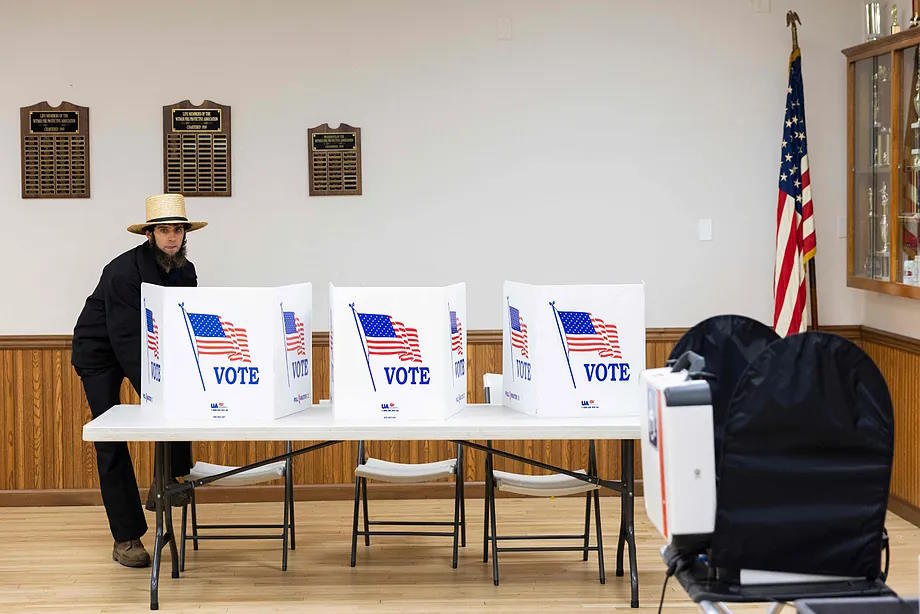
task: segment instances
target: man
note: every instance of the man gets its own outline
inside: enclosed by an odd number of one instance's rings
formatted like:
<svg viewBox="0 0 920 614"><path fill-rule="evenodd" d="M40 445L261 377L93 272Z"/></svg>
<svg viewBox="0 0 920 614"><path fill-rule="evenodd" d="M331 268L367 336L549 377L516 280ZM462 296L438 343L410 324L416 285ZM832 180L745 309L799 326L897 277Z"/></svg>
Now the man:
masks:
<svg viewBox="0 0 920 614"><path fill-rule="evenodd" d="M125 376L137 392L141 392L141 282L167 286L197 287L195 266L186 259L186 234L203 227L208 223L188 221L183 197L179 194L163 194L146 198L146 223L129 225L128 232L147 236L144 243L118 256L104 267L99 283L87 300L74 329L72 363L81 378L93 418L97 417L120 402L118 391ZM139 538L148 530L130 455L126 442L96 442L95 446L102 496L114 541L113 560L129 567L144 567L150 564L150 558ZM190 444L177 443L171 446L172 477L187 474L191 463ZM152 503L152 487L148 493L148 508Z"/></svg>

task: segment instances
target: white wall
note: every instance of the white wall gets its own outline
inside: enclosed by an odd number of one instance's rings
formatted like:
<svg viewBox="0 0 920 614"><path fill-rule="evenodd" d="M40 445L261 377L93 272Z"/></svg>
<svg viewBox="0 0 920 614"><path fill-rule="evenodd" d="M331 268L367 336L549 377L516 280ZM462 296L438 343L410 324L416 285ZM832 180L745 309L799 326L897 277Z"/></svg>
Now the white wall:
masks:
<svg viewBox="0 0 920 614"><path fill-rule="evenodd" d="M233 106L233 198L189 200L190 215L211 221L209 227L191 236L190 251L203 285L271 285L306 280L314 282L315 329L327 327L327 284L427 285L466 280L472 328L499 328L502 279L539 282L647 282L648 326L684 326L717 312L736 311L770 322L778 163L790 41L782 5L756 14L748 0L670 1L429 0L318 2L177 2L139 3L0 0L0 241L6 258L0 314L0 334L67 333L107 261L137 242L123 227L143 220L144 196L161 191L161 106L189 98L196 103L205 98ZM845 286L845 240L836 236L836 216L845 215L845 63L839 49L860 42L862 1L815 0L791 3L800 15L813 193L817 212L819 292L822 324L863 322L865 294ZM48 99L54 105L63 99L91 107L92 195L91 200L21 200L18 107ZM363 197L307 197L306 129L319 123L343 121L363 128ZM714 241L696 240L697 218L713 219ZM497 41L497 18L513 19L513 41Z"/></svg>

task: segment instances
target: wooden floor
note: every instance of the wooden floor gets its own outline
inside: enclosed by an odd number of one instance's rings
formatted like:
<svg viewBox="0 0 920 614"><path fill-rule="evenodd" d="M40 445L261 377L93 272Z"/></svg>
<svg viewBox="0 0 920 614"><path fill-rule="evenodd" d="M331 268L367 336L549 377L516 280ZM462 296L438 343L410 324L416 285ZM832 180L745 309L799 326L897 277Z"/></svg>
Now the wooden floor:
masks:
<svg viewBox="0 0 920 614"><path fill-rule="evenodd" d="M349 568L351 502L297 502L297 550L291 553L288 572L281 573L279 542L204 542L199 552L188 551L186 571L178 581L170 578L167 552L160 584L160 609L164 612L192 611L203 612L376 611L420 612L481 610L518 611L629 611L629 578L614 576L619 500L605 497L602 501L608 584L598 584L596 558L583 562L579 553L506 553L501 556L501 586L492 586L490 565L481 563L482 500L469 499L467 509L470 522L467 548L462 550L458 570L450 569L450 538L376 538L369 549L359 544L357 568ZM149 569L127 569L111 561L111 542L103 507L51 507L47 508L0 508L0 611L109 612L148 612ZM584 506L582 498L498 500L499 532L579 532ZM887 524L892 540L891 586L902 595L917 595L920 529L890 513ZM636 513L641 610L656 611L665 571L657 552L662 542L647 520L639 498ZM263 522L280 518L281 503L200 505L200 522ZM451 517L452 500L371 501L371 517ZM668 586L664 606L667 612L697 612L673 578ZM746 606L734 611L764 611L765 607ZM150 550L152 531L143 540Z"/></svg>

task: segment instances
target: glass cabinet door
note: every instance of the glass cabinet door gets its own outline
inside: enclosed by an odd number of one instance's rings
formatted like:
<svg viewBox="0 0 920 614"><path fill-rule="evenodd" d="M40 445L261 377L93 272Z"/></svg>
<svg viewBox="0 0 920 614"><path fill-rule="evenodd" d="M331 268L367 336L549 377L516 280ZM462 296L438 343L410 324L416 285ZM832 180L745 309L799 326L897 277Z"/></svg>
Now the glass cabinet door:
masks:
<svg viewBox="0 0 920 614"><path fill-rule="evenodd" d="M855 118L853 219L853 272L856 276L883 281L891 280L890 269L891 251L890 244L891 158L891 62L889 53L855 62L855 89L854 112Z"/></svg>
<svg viewBox="0 0 920 614"><path fill-rule="evenodd" d="M918 206L920 199L920 119L920 83L918 79L920 46L913 46L900 51L901 77L900 120L904 137L901 148L899 180L902 188L899 193L898 214L895 224L894 240L897 245L896 257L897 273L894 281L913 286L920 286L920 256L918 256L918 221L920 217Z"/></svg>

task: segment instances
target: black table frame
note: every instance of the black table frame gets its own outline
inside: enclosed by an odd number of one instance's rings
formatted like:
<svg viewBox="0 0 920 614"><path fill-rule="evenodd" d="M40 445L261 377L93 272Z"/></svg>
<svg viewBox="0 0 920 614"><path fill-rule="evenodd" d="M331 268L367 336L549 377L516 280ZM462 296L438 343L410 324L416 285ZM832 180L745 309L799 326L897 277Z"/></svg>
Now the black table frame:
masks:
<svg viewBox="0 0 920 614"><path fill-rule="evenodd" d="M158 596L159 578L163 549L168 546L170 550L172 578L180 578L179 560L172 520L172 507L167 501L177 494L248 470L291 458L340 443L340 440L331 440L305 447L219 474L177 484L167 484L166 476L170 475L170 441L155 441L155 463L154 486L156 490L156 527L150 586L150 610L157 610L159 606ZM621 439L621 479L613 481L572 471L498 449L490 445L485 445L466 440L454 440L454 443L565 475L621 493L621 513L617 552L616 576L624 576L624 552L628 550L630 572L631 608L639 608L634 516L635 479L634 475L635 441L631 439Z"/></svg>

